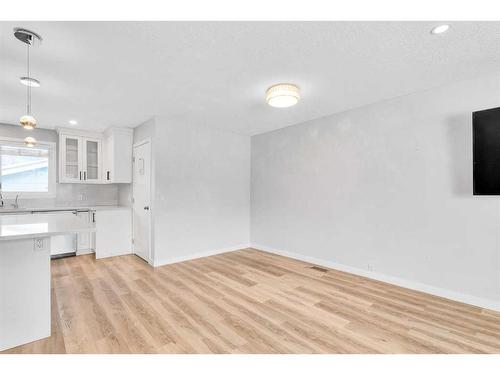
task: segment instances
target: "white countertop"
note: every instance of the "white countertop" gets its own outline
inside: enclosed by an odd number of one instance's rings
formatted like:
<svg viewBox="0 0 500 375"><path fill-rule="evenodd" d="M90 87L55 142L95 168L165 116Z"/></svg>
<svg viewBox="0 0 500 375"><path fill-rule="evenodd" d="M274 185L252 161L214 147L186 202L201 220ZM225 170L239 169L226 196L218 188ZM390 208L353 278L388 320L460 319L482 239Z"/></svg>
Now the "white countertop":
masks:
<svg viewBox="0 0 500 375"><path fill-rule="evenodd" d="M95 231L95 227L93 223L87 223L76 216L45 214L37 214L35 215L0 215L0 240L10 240L25 239L81 232L91 232Z"/></svg>
<svg viewBox="0 0 500 375"><path fill-rule="evenodd" d="M8 207L0 208L0 217L2 213L9 214L13 214L17 213L21 214L41 211L62 211L85 210L97 211L110 210L130 210L132 207L124 206L116 206L103 205L99 206L61 206L39 207L21 207L17 208Z"/></svg>

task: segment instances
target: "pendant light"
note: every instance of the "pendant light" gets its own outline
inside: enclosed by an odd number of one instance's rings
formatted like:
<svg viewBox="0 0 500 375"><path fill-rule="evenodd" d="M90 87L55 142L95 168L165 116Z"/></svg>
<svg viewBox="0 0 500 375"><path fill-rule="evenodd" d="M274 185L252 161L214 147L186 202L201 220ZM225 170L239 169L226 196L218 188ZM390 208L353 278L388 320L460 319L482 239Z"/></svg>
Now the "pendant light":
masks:
<svg viewBox="0 0 500 375"><path fill-rule="evenodd" d="M31 87L37 87L40 85L39 81L31 77L30 76L30 47L37 43L41 43L42 39L41 36L29 30L20 28L14 28L14 34L16 38L27 45L27 77L21 77L21 82L27 86L27 113L20 118L20 124L24 129L31 130L35 128L37 124L36 120L31 114Z"/></svg>
<svg viewBox="0 0 500 375"><path fill-rule="evenodd" d="M35 146L37 141L36 140L35 138L31 137L26 137L24 140L26 146L31 148Z"/></svg>

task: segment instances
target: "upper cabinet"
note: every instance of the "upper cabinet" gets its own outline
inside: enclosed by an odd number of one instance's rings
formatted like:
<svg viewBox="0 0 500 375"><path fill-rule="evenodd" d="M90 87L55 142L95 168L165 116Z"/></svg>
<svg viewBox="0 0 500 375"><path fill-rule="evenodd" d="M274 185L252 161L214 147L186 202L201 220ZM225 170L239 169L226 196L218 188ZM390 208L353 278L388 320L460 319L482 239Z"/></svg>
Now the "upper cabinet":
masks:
<svg viewBox="0 0 500 375"><path fill-rule="evenodd" d="M73 132L59 132L59 183L102 183L102 139L95 136L84 135Z"/></svg>
<svg viewBox="0 0 500 375"><path fill-rule="evenodd" d="M103 178L105 183L132 183L132 155L133 133L133 129L125 128L109 128L104 134L104 163Z"/></svg>
<svg viewBox="0 0 500 375"><path fill-rule="evenodd" d="M132 179L132 147L133 133L132 129L111 128L103 134L99 133L78 131L74 129L59 128L59 183L90 183L94 184L107 183L130 183Z"/></svg>

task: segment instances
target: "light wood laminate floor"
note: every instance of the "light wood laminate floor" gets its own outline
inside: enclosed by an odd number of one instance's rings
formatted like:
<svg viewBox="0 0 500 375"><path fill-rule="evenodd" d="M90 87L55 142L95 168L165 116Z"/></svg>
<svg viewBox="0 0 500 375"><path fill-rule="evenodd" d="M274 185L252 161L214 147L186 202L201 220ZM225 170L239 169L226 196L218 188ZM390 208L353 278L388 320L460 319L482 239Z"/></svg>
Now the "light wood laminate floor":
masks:
<svg viewBox="0 0 500 375"><path fill-rule="evenodd" d="M99 260L90 255L52 261L52 334L50 338L10 349L4 353L490 353L500 353L500 313L494 312L338 271L315 268L311 264L251 249L237 251L156 268L131 255Z"/></svg>

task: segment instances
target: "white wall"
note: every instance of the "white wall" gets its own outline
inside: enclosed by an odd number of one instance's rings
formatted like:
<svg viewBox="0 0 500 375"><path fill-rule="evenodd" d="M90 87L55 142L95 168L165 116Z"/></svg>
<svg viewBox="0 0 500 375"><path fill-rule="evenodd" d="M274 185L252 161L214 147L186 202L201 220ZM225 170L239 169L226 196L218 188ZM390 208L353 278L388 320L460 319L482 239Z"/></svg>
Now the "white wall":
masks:
<svg viewBox="0 0 500 375"><path fill-rule="evenodd" d="M471 111L500 106L500 74L393 99L276 131L252 137L252 189L251 242L257 247L274 249L345 266L349 269L370 270L391 280L407 281L407 285L425 285L429 291L440 290L451 296L478 303L500 306L500 197L472 196L472 156Z"/></svg>
<svg viewBox="0 0 500 375"><path fill-rule="evenodd" d="M134 128L133 143L135 144L144 140L149 139L154 140L156 119L154 117L150 119L149 119L143 123Z"/></svg>
<svg viewBox="0 0 500 375"><path fill-rule="evenodd" d="M132 185L131 183L129 184L117 184L118 191L117 192L117 203L119 206L132 207Z"/></svg>
<svg viewBox="0 0 500 375"><path fill-rule="evenodd" d="M229 249L236 249L248 246L249 242L250 188L250 137L227 132L184 124L175 124L163 117L155 117L153 146L154 164L154 198L153 207L154 229L154 265L163 264L213 253Z"/></svg>

